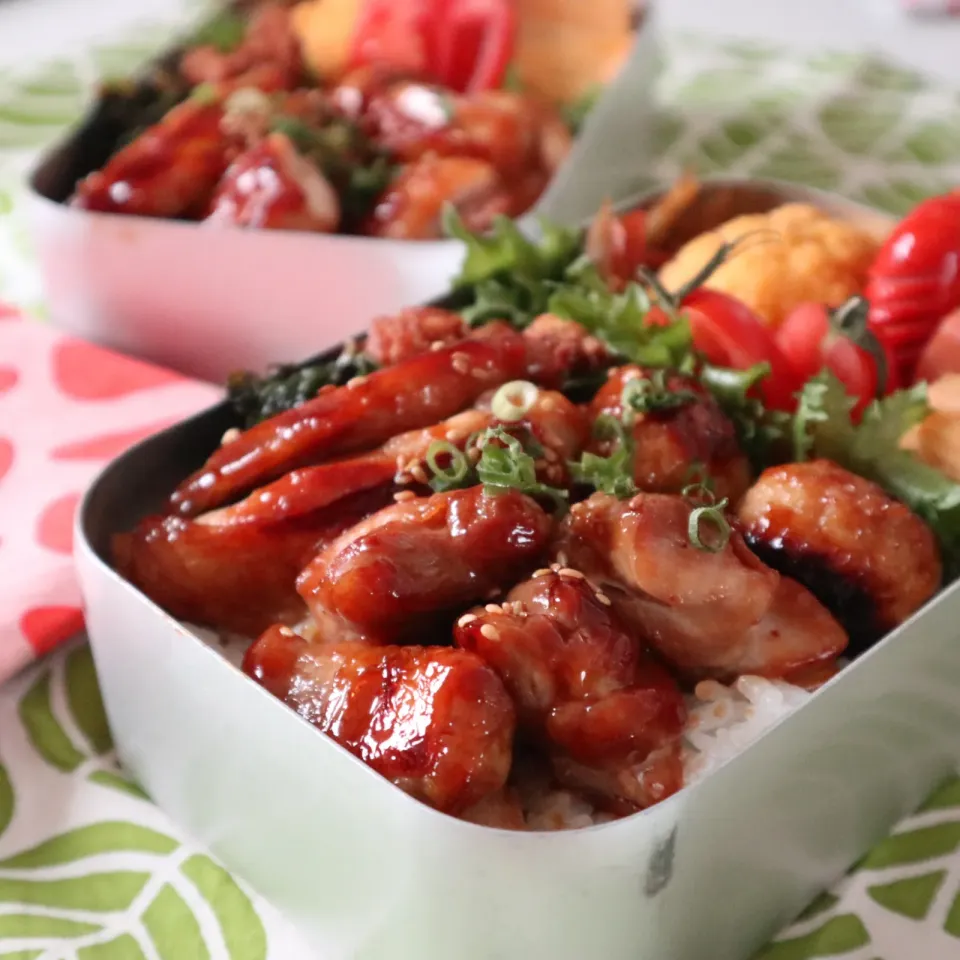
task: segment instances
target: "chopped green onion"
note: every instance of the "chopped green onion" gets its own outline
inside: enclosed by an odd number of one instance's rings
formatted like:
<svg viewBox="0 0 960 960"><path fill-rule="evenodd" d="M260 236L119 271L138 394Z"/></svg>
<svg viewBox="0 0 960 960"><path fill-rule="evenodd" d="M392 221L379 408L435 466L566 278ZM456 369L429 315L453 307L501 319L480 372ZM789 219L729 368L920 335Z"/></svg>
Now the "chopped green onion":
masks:
<svg viewBox="0 0 960 960"><path fill-rule="evenodd" d="M707 471L706 466L700 462L693 462L688 468L684 478L689 481L681 490L681 495L689 501L699 500L712 505L716 499L714 482Z"/></svg>
<svg viewBox="0 0 960 960"><path fill-rule="evenodd" d="M631 425L635 413L645 414L653 412L674 410L697 401L699 397L693 391L686 389L671 390L667 383L667 372L661 368L653 371L649 377L636 377L626 381L621 394L621 403L624 413L624 423Z"/></svg>
<svg viewBox="0 0 960 960"><path fill-rule="evenodd" d="M575 482L592 486L599 491L624 500L637 492L633 477L634 453L632 438L621 421L608 413L598 417L594 425L594 437L615 440L616 444L610 454L605 457L587 452L582 455L579 462L570 462L568 466Z"/></svg>
<svg viewBox="0 0 960 960"><path fill-rule="evenodd" d="M477 476L487 494L497 494L513 489L530 496L541 496L551 499L558 510L565 511L568 504L568 492L542 483L537 479L535 459L526 452L522 443L499 426L485 430L477 443L482 455L477 464Z"/></svg>
<svg viewBox="0 0 960 960"><path fill-rule="evenodd" d="M467 458L462 451L447 441L435 441L429 447L426 454L426 461L434 475L430 482L431 488L438 492L460 488L468 475L470 466ZM442 456L447 457L449 461L446 466L441 466L437 459Z"/></svg>
<svg viewBox="0 0 960 960"><path fill-rule="evenodd" d="M521 420L529 411L536 401L539 391L536 385L528 381L519 380L505 384L498 389L491 402L491 408L494 415L498 420L505 422L516 422Z"/></svg>
<svg viewBox="0 0 960 960"><path fill-rule="evenodd" d="M723 512L729 501L725 498L720 501L709 505L697 507L691 511L688 522L688 537L691 544L697 549L711 553L717 553L723 550L729 542L731 531L730 525ZM705 523L714 527L714 536L706 541L701 536L701 525Z"/></svg>
<svg viewBox="0 0 960 960"><path fill-rule="evenodd" d="M219 94L215 85L211 83L201 83L193 88L190 94L190 99L203 106L210 106L216 104L219 100Z"/></svg>

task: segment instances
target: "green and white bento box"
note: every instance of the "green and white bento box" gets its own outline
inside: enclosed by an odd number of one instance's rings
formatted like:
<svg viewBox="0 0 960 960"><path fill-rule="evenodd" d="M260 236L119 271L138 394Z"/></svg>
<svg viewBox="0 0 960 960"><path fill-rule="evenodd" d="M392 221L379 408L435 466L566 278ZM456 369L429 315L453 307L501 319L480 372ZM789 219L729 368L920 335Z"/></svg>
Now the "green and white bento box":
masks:
<svg viewBox="0 0 960 960"><path fill-rule="evenodd" d="M656 807L618 821L564 832L508 832L456 820L415 801L375 773L241 673L220 648L172 619L108 566L110 538L153 509L215 447L231 419L223 404L139 445L108 467L87 495L78 518L76 555L95 658L121 760L157 802L295 922L327 960L700 960L746 960L953 771L960 728L960 645L956 641L960 584L954 584L716 771ZM791 199L811 202L884 230L885 220L871 211L814 191L768 183L727 181L708 185L704 193L743 197L754 211Z"/></svg>

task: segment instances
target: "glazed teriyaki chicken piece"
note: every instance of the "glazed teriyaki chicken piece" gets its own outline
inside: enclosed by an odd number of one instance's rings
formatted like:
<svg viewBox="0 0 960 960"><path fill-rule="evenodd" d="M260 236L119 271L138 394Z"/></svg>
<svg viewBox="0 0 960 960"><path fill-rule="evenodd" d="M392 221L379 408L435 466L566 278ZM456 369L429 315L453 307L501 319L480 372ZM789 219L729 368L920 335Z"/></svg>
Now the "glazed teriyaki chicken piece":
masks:
<svg viewBox="0 0 960 960"><path fill-rule="evenodd" d="M219 103L202 103L196 100L188 100L172 109L163 119L113 156L102 169L91 174L79 183L72 204L88 210L156 217L180 217L203 211L221 177L240 148L240 143L222 133L223 108Z"/></svg>
<svg viewBox="0 0 960 960"><path fill-rule="evenodd" d="M713 482L717 496L736 502L750 484L750 466L739 447L734 426L705 387L692 377L630 365L614 369L589 406L594 419L606 415L623 420L625 396L633 408L630 432L634 445L633 479L638 489L651 492L678 493L691 482L691 465L699 464ZM603 438L594 439L591 449L600 454L609 454L611 440ZM631 384L645 387L631 392Z"/></svg>
<svg viewBox="0 0 960 960"><path fill-rule="evenodd" d="M531 499L515 491L490 495L479 486L396 503L352 528L322 551L301 574L297 585L317 623L318 635L323 642L358 639L381 643L422 637L429 624L445 613L452 616L466 605L511 584L533 568L546 547L551 531L550 516Z"/></svg>
<svg viewBox="0 0 960 960"><path fill-rule="evenodd" d="M295 711L401 789L437 809L452 813L462 812L504 787L511 766L515 721L514 707L498 676L476 655L447 647L375 647L356 642L326 646L311 645L286 628L273 627L249 648L243 670Z"/></svg>
<svg viewBox="0 0 960 960"><path fill-rule="evenodd" d="M642 808L664 799L682 787L680 737L685 717L684 701L674 678L642 649L637 635L623 626L606 596L588 583L580 572L556 565L515 586L504 601L475 608L458 619L455 635L456 645L476 653L499 674L517 707L520 730L548 752L559 781L614 802Z"/></svg>
<svg viewBox="0 0 960 960"><path fill-rule="evenodd" d="M740 504L739 516L747 542L768 564L806 585L834 613L850 634L853 653L861 651L908 618L936 593L941 583L942 565L937 544L929 527L908 508L889 497L880 487L824 459L811 462L790 464L766 470Z"/></svg>
<svg viewBox="0 0 960 960"><path fill-rule="evenodd" d="M726 540L699 550L690 540L690 519L693 506L681 496L640 494L625 502L600 493L573 507L561 530L558 548L564 557L603 589L624 621L686 677L729 679L745 673L797 681L831 667L847 645L846 632L806 588L768 567L752 553L736 530Z"/></svg>
<svg viewBox="0 0 960 960"><path fill-rule="evenodd" d="M460 315L450 311L434 307L415 307L402 310L395 314L377 318L371 323L365 344L365 353L380 366L389 366L401 363L428 351L450 345L464 338L468 333L467 325Z"/></svg>
<svg viewBox="0 0 960 960"><path fill-rule="evenodd" d="M263 90L281 90L291 88L303 77L304 69L297 38L290 20L291 6L282 2L268 2L260 5L254 10L240 46L231 52L225 53L211 45L194 46L181 57L180 70L192 84L218 84L222 89L252 87Z"/></svg>
<svg viewBox="0 0 960 960"><path fill-rule="evenodd" d="M274 623L295 624L306 616L306 607L296 590L296 577L317 551L360 520L392 501L391 486L379 476L365 478L377 481L365 487L351 471L343 471L339 478L357 481L357 491L338 497L326 486L322 496L311 490L312 509L298 510L302 503L291 506L289 513L264 503L262 512L255 514L248 504L233 517L212 515L191 519L175 515L147 517L131 532L115 536L113 544L114 564L123 575L174 616L191 623L245 636L254 636ZM296 487L295 476L280 482Z"/></svg>
<svg viewBox="0 0 960 960"><path fill-rule="evenodd" d="M214 192L205 222L212 225L222 224L246 227L331 233L337 230L341 221L340 201L334 188L319 169L300 154L288 136L275 132L241 154L230 165Z"/></svg>
<svg viewBox="0 0 960 960"><path fill-rule="evenodd" d="M405 362L355 379L343 387L324 388L316 398L261 423L217 449L202 469L182 483L170 500L174 508L187 515L194 515L219 505L283 474L288 470L377 446L401 432L427 426L463 410L489 389L524 375L526 352L522 337L504 324L495 323L482 328L469 337L444 348L416 356Z"/></svg>

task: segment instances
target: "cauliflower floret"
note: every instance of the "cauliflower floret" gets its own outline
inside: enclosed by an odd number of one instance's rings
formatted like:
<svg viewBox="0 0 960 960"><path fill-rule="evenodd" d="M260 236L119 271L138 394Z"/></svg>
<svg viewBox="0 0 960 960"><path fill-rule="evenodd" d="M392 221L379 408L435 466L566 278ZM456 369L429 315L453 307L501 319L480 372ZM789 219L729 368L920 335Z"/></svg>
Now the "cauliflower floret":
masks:
<svg viewBox="0 0 960 960"><path fill-rule="evenodd" d="M705 285L736 297L748 305L772 326L778 325L792 308L807 300L837 306L863 289L868 268L878 249L878 240L865 230L851 223L832 219L822 211L806 204L786 204L766 213L739 216L687 243L661 270L660 277L667 289L675 290L694 277L723 244L754 233L714 273Z"/></svg>

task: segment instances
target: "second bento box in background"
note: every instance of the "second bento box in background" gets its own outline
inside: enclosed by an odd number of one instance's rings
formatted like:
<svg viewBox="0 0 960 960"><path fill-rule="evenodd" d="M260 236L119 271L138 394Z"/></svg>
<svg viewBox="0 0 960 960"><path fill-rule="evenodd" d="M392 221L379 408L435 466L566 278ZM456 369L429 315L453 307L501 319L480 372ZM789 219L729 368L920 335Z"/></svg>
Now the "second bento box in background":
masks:
<svg viewBox="0 0 960 960"><path fill-rule="evenodd" d="M79 131L43 161L31 178L31 216L53 322L73 332L204 378L219 379L232 369L284 362L360 330L369 317L442 294L459 266L460 244L445 238L441 212L451 205L471 229L483 231L499 216L546 215L567 222L581 221L605 193L618 196L641 168L656 58L649 13L620 0L609 0L585 20L582 8L559 2L484 5L510 14L478 23L438 0L418 4L438 22L391 49L381 24L417 3L302 3L249 2L230 9L132 83L109 88ZM335 42L344 17L354 30L349 45Z"/></svg>

